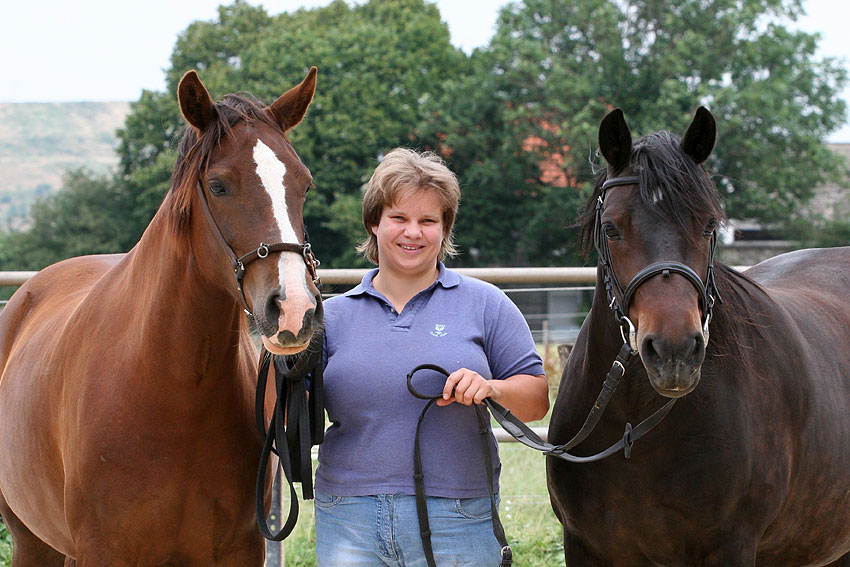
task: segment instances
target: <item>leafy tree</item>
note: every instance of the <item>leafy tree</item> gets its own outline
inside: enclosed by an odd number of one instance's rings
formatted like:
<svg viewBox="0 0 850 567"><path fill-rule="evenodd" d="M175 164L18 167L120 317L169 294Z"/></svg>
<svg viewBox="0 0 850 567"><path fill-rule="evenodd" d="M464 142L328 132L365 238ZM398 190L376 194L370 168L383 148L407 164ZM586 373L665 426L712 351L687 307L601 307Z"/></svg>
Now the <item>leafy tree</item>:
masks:
<svg viewBox="0 0 850 567"><path fill-rule="evenodd" d="M487 51L493 57L490 72L500 80L496 93L510 109L508 114L525 136L535 136L545 141L542 151L559 152L566 146L570 147L562 165L567 175L585 181L589 148L595 147L597 125L606 112L616 106L623 107L635 135L662 129L682 132L698 104L707 104L719 120L720 138L711 169L724 175L719 180L730 216L753 218L768 222L788 220L811 196L814 187L843 173L839 160L823 146L822 140L843 122L847 108L836 95L847 81L847 72L834 60L816 58L817 35L791 31L781 23L794 21L802 12L799 0L684 0L674 3L658 0L620 1L598 0L529 0L508 5L500 15L497 31ZM570 201L564 193L558 199L540 199L539 219L547 219L560 198Z"/></svg>
<svg viewBox="0 0 850 567"><path fill-rule="evenodd" d="M353 253L353 243L363 238L360 216L361 189L377 163L378 156L395 146L416 144L410 133L421 117L421 102L439 96L445 82L460 73L467 58L450 44L448 31L436 7L421 0L376 0L352 7L339 0L324 8L269 17L262 8L254 8L241 1L220 8L218 22L194 22L178 40L167 75L169 91L173 93L184 71L197 68L213 96L244 89L269 102L302 79L312 64L320 68L318 89L307 118L289 134L301 158L313 173L316 191L312 192L305 208L306 222L324 265L350 266L364 263ZM123 175L138 196L135 217L148 219L167 185L163 171L173 163L174 142L182 127L173 94L147 93L134 105L125 129L120 133Z"/></svg>

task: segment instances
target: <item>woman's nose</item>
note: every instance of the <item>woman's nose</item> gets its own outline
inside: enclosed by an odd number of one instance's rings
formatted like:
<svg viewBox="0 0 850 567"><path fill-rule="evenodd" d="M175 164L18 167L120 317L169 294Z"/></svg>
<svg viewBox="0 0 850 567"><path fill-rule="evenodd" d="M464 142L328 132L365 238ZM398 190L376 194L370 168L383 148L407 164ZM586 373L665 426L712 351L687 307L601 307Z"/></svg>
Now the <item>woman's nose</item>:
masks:
<svg viewBox="0 0 850 567"><path fill-rule="evenodd" d="M405 228L405 235L411 237L419 237L421 234L421 228L419 224L414 222L406 224L408 225Z"/></svg>

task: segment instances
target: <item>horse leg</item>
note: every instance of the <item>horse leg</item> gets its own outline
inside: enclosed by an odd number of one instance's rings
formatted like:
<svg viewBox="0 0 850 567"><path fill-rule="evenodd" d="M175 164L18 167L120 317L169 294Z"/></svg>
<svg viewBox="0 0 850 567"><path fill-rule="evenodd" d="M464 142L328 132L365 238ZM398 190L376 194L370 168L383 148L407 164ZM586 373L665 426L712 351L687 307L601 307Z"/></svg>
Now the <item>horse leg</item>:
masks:
<svg viewBox="0 0 850 567"><path fill-rule="evenodd" d="M0 493L0 514L12 538L13 545L11 567L64 567L65 556L54 549L35 536L17 517L8 506Z"/></svg>

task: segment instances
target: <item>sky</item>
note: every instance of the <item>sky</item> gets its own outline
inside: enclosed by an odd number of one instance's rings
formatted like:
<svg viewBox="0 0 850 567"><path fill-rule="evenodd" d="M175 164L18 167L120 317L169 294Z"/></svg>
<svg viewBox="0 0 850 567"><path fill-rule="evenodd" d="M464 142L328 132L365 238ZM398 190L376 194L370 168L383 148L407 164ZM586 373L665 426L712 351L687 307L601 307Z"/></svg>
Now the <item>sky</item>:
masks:
<svg viewBox="0 0 850 567"><path fill-rule="evenodd" d="M142 2L126 2L122 0L84 0L44 2L26 0L5 2L0 21L0 53L4 53L0 86L0 102L134 101L139 98L143 89L163 91L165 72L177 37L192 21L217 19L217 6L230 0L146 0ZM499 9L509 2L505 0L436 0L443 18L448 23L453 44L469 54L474 48L486 45L493 34ZM798 22L802 30L821 33L821 55L841 58L850 69L850 44L845 26L850 19L850 3L845 0L802 0L808 14ZM248 0L251 5L263 5L270 14L327 5L331 0ZM850 122L830 137L829 141L850 143ZM850 106L850 86L841 95Z"/></svg>

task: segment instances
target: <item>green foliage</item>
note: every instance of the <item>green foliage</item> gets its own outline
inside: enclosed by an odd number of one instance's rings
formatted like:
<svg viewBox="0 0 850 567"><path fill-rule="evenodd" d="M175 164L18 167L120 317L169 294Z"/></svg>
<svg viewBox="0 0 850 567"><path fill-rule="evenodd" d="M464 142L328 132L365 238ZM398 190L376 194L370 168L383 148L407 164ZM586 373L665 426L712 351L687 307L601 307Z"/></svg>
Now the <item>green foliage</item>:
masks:
<svg viewBox="0 0 850 567"><path fill-rule="evenodd" d="M496 61L491 72L504 78L506 100L512 101L515 117L554 148L572 145L566 168L578 167L595 145L596 126L603 115L615 105L624 109L634 133L638 135L664 128L682 133L698 104L708 105L718 119L720 134L712 170L723 173L720 183L730 215L773 222L788 218L811 197L813 187L839 175L838 160L822 145L822 139L844 121L846 106L836 95L847 80L847 72L836 60L816 58L817 35L789 31L781 22L794 20L801 13L798 0L684 0L674 3L651 0L627 3L598 0L526 0L503 9L498 30L489 48Z"/></svg>

